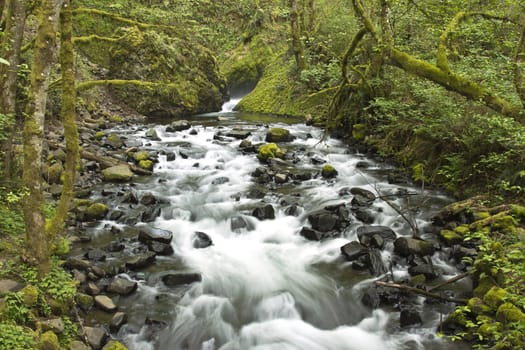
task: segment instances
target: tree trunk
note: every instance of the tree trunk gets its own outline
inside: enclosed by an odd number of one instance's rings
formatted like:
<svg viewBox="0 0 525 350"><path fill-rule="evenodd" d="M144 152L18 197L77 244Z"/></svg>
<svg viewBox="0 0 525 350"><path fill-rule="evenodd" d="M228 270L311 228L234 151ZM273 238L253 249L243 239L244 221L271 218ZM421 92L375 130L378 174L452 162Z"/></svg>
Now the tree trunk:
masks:
<svg viewBox="0 0 525 350"><path fill-rule="evenodd" d="M42 175L42 157L44 125L50 69L55 60L56 42L56 28L62 0L43 0L40 8L31 75L31 81L27 111L27 116L25 120L23 134L24 161L23 170L23 182L29 193L27 198L24 202L24 218L26 229L26 257L28 262L36 266L41 276L50 269L50 254L48 241L45 230L45 220L43 211L44 199L42 186L43 182Z"/></svg>
<svg viewBox="0 0 525 350"><path fill-rule="evenodd" d="M79 160L79 139L77 127L75 119L76 115L75 110L76 92L74 76L74 54L72 38L72 19L71 0L64 0L64 5L60 14L61 24L61 32L60 59L62 74L62 107L61 111L66 145L66 155L63 185L61 196L57 207L55 216L52 219L47 232L49 239L52 241L62 232L69 208L74 195L73 187L76 170L76 166Z"/></svg>
<svg viewBox="0 0 525 350"><path fill-rule="evenodd" d="M525 26L523 26L519 43L517 47L515 61L514 80L514 84L517 92L521 100L523 106L525 109L525 47Z"/></svg>
<svg viewBox="0 0 525 350"><path fill-rule="evenodd" d="M295 59L298 71L301 72L305 67L304 51L303 46L301 40L301 32L300 28L298 7L297 0L289 0L290 14L291 35L292 39L292 49Z"/></svg>
<svg viewBox="0 0 525 350"><path fill-rule="evenodd" d="M11 118L14 124L16 109L16 87L18 68L20 61L20 52L24 33L26 18L26 0L10 0L6 2L5 14L6 18L4 34L2 38L1 48L2 48L0 56L8 61L11 65L0 65L0 77L2 94L0 96L0 113L7 115ZM13 174L13 161L15 157L13 150L13 128L9 128L8 133L8 138L3 146L4 156L4 169L3 174L6 178L11 179Z"/></svg>

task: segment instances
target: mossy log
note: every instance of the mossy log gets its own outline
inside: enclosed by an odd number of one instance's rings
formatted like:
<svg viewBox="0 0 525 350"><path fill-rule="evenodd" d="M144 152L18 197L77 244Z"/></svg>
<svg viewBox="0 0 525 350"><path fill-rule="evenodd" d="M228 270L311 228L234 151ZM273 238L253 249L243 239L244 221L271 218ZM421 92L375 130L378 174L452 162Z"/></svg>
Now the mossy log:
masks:
<svg viewBox="0 0 525 350"><path fill-rule="evenodd" d="M429 292L423 289L400 284L384 282L380 281L376 281L375 284L380 286L397 289L404 291L413 293L440 300L448 302L452 302L462 304L466 304L468 300L461 298L454 298L445 296L440 294L434 293Z"/></svg>

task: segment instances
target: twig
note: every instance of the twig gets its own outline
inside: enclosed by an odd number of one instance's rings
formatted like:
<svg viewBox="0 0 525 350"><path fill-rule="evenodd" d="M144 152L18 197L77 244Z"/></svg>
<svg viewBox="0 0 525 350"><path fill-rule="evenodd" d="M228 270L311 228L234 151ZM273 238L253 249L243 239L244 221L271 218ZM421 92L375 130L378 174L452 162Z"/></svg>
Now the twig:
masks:
<svg viewBox="0 0 525 350"><path fill-rule="evenodd" d="M470 274L470 271L467 271L467 272L460 274L451 278L436 285L429 288L428 287L428 292L432 292L432 291L442 287L446 285L450 284L462 279Z"/></svg>
<svg viewBox="0 0 525 350"><path fill-rule="evenodd" d="M376 285L397 289L410 292L432 298L445 301L464 304L468 303L466 299L459 298L455 298L443 296L439 294L429 292L425 290L418 288L408 286L394 283L390 283L379 281L375 281Z"/></svg>

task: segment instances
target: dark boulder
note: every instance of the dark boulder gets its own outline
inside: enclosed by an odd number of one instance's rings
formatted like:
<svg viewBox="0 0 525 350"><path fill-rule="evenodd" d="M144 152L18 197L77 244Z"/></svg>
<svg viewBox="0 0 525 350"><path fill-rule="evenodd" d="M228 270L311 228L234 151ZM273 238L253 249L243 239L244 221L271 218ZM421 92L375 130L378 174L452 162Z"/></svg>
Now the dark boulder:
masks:
<svg viewBox="0 0 525 350"><path fill-rule="evenodd" d="M151 222L155 221L157 217L161 216L161 208L159 207L154 206L150 206L143 211L140 217L142 222Z"/></svg>
<svg viewBox="0 0 525 350"><path fill-rule="evenodd" d="M332 230L336 229L339 222L339 215L324 209L319 211L312 213L308 215L308 220L313 229L322 232L328 232Z"/></svg>
<svg viewBox="0 0 525 350"><path fill-rule="evenodd" d="M300 235L309 240L315 241L319 241L327 237L328 235L324 233L308 227L303 227L299 233Z"/></svg>
<svg viewBox="0 0 525 350"><path fill-rule="evenodd" d="M147 244L149 250L157 254L158 255L165 256L169 256L173 254L174 252L173 248L171 244L163 243L155 241L149 241Z"/></svg>
<svg viewBox="0 0 525 350"><path fill-rule="evenodd" d="M188 273L178 272L176 273L168 273L162 276L161 280L166 286L170 287L174 287L182 285L189 284L202 281L202 277L200 273Z"/></svg>
<svg viewBox="0 0 525 350"><path fill-rule="evenodd" d="M434 245L431 243L423 240L407 237L398 237L394 243L394 252L399 255L403 257L407 257L411 255L425 256L429 255L433 255L435 251Z"/></svg>
<svg viewBox="0 0 525 350"><path fill-rule="evenodd" d="M402 328L417 325L421 325L422 323L422 319L419 313L415 307L406 307L401 310L400 315L400 325Z"/></svg>
<svg viewBox="0 0 525 350"><path fill-rule="evenodd" d="M225 134L225 136L230 137L237 139L245 139L249 136L251 135L251 131L247 130L237 129L233 129Z"/></svg>
<svg viewBox="0 0 525 350"><path fill-rule="evenodd" d="M197 231L194 235L193 242L193 247L199 249L208 247L212 245L213 245L212 239L211 239L207 233Z"/></svg>
<svg viewBox="0 0 525 350"><path fill-rule="evenodd" d="M144 226L139 228L139 233L138 238L140 242L146 243L150 241L155 241L168 244L170 243L173 237L172 232L165 230Z"/></svg>
<svg viewBox="0 0 525 350"><path fill-rule="evenodd" d="M127 279L123 278L119 278L117 277L112 280L109 284L107 288L107 292L112 293L123 295L128 295L134 292L137 288L137 282L131 281Z"/></svg>
<svg viewBox="0 0 525 350"><path fill-rule="evenodd" d="M154 204L157 203L157 200L153 193L149 192L145 192L142 196L140 203L144 205L149 206Z"/></svg>
<svg viewBox="0 0 525 350"><path fill-rule="evenodd" d="M341 253L345 256L348 261L353 261L357 259L362 256L364 256L368 254L368 248L356 241L353 241L346 244L339 249L341 249Z"/></svg>
<svg viewBox="0 0 525 350"><path fill-rule="evenodd" d="M191 124L186 120L178 120L173 122L166 127L166 132L177 132L186 130L191 128Z"/></svg>
<svg viewBox="0 0 525 350"><path fill-rule="evenodd" d="M125 264L127 268L132 269L132 270L139 269L149 266L154 263L156 255L156 253L152 252L146 252L144 253L139 253L128 259Z"/></svg>
<svg viewBox="0 0 525 350"><path fill-rule="evenodd" d="M361 226L357 228L357 236L359 240L362 244L366 246L370 246L373 238L376 235L380 237L385 241L392 242L396 239L396 235L394 231L388 227L384 226L374 225L367 225L365 226Z"/></svg>
<svg viewBox="0 0 525 350"><path fill-rule="evenodd" d="M408 271L411 276L421 275L425 275L426 280L430 281L435 279L440 276L439 275L439 274L436 270L433 265L429 264L420 264L418 265L409 267Z"/></svg>
<svg viewBox="0 0 525 350"><path fill-rule="evenodd" d="M275 217L275 211L272 205L270 204L264 205L266 206L255 208L252 212L252 216L253 216L262 221L263 220L274 219Z"/></svg>

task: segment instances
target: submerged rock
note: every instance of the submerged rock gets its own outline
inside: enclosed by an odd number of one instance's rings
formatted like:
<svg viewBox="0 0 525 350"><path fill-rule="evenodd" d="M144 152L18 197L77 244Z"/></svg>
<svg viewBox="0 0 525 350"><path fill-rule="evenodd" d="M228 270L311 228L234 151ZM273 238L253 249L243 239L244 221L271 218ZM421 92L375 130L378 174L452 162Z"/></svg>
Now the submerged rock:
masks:
<svg viewBox="0 0 525 350"><path fill-rule="evenodd" d="M178 273L169 273L164 275L161 279L164 284L169 287L174 287L182 285L189 284L202 281L202 277L200 273L186 273L180 272Z"/></svg>
<svg viewBox="0 0 525 350"><path fill-rule="evenodd" d="M274 219L275 217L275 211L272 205L270 204L264 205L266 206L255 208L252 212L252 216L253 216L260 220L265 220Z"/></svg>

